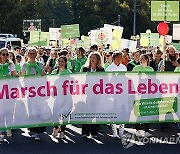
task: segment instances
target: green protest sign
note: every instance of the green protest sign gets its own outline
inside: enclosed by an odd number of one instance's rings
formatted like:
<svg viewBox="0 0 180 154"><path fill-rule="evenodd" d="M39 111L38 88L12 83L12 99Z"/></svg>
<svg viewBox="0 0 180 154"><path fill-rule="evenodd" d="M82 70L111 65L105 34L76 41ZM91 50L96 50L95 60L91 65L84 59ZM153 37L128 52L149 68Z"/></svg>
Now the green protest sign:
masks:
<svg viewBox="0 0 180 154"><path fill-rule="evenodd" d="M159 46L159 34L157 33L141 33L140 36L143 37L143 36L147 37L150 41L149 46Z"/></svg>
<svg viewBox="0 0 180 154"><path fill-rule="evenodd" d="M67 39L72 38L80 37L79 26L79 24L75 24L71 25L62 25L61 28L61 34L63 39Z"/></svg>
<svg viewBox="0 0 180 154"><path fill-rule="evenodd" d="M43 46L48 46L49 44L50 36L49 32L45 32L31 31L30 34L30 43L28 43L32 45Z"/></svg>
<svg viewBox="0 0 180 154"><path fill-rule="evenodd" d="M151 1L151 21L179 21L179 1Z"/></svg>
<svg viewBox="0 0 180 154"><path fill-rule="evenodd" d="M173 45L176 49L177 50L180 52L180 43L172 43L169 45Z"/></svg>

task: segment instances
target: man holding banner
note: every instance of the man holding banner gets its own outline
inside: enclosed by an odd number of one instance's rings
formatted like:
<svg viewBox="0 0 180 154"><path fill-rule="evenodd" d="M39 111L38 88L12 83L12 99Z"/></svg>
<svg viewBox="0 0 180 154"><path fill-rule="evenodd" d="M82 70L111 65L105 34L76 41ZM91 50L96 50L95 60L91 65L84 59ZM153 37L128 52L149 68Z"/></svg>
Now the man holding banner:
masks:
<svg viewBox="0 0 180 154"><path fill-rule="evenodd" d="M39 75L43 76L47 73L45 73L43 64L39 62L36 62L37 50L36 48L30 48L27 54L29 60L27 61L29 62L24 63L22 67L22 75L37 75L35 76ZM46 131L46 127L38 127L34 128L30 128L29 130L35 133L35 134L31 136L34 137L36 141L39 141L40 140L39 133L43 133L42 132Z"/></svg>
<svg viewBox="0 0 180 154"><path fill-rule="evenodd" d="M176 50L174 46L170 45L171 46L168 46L166 50L167 56L165 60L165 65L163 65L163 60L161 61L160 62L158 66L158 71L174 71L177 65L177 61L175 52ZM169 123L164 123L162 124L161 125L161 130L164 131L164 129L171 129Z"/></svg>
<svg viewBox="0 0 180 154"><path fill-rule="evenodd" d="M127 70L126 66L122 64L123 54L122 52L114 52L112 56L113 58L113 63L105 70L106 72L119 71L127 71ZM112 130L114 139L115 138L120 138L118 137L122 138L124 133L124 124L120 124L119 127L119 136L118 134L116 124L112 124Z"/></svg>

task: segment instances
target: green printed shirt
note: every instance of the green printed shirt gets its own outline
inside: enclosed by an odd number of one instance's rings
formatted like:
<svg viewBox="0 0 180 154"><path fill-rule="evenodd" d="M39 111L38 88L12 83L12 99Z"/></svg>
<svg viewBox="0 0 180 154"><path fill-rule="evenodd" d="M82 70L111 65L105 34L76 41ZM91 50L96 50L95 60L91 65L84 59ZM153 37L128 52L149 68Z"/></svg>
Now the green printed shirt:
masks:
<svg viewBox="0 0 180 154"><path fill-rule="evenodd" d="M79 59L76 57L74 58L72 62L74 63L74 70L72 71L76 72L80 72L80 71L82 67L86 62L87 58L88 57L84 56L80 59Z"/></svg>
<svg viewBox="0 0 180 154"><path fill-rule="evenodd" d="M134 67L132 71L143 72L154 72L154 69L151 67L150 66L144 67L140 65L138 65Z"/></svg>
<svg viewBox="0 0 180 154"><path fill-rule="evenodd" d="M63 75L67 75L73 73L68 69L63 70L65 71L58 71L58 69L54 69L56 70L53 70L51 74L58 74Z"/></svg>

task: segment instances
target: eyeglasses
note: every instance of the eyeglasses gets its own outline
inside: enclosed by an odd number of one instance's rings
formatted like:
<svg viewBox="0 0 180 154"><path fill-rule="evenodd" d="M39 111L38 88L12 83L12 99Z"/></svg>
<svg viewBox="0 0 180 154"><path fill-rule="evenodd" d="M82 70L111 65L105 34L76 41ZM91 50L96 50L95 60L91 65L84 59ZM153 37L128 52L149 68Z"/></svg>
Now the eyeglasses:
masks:
<svg viewBox="0 0 180 154"><path fill-rule="evenodd" d="M0 54L3 56L7 56L6 57L10 55L7 53L6 54L4 53Z"/></svg>
<svg viewBox="0 0 180 154"><path fill-rule="evenodd" d="M35 55L37 53L28 53L31 55Z"/></svg>

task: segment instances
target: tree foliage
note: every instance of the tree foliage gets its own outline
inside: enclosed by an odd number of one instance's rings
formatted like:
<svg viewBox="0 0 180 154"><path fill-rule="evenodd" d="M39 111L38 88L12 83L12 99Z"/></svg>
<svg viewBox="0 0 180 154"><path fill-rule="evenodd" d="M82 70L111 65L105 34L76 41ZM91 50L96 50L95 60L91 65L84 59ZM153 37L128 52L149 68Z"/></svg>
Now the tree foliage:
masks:
<svg viewBox="0 0 180 154"><path fill-rule="evenodd" d="M22 37L23 21L25 19L42 19L42 30L47 32L49 27L53 27L53 22L55 27L59 27L65 24L72 24L76 23L80 24L80 28L81 34L87 35L88 31L102 27L104 23L110 24L115 22L117 26L118 14L121 18L120 24L124 27L124 32L123 37L128 38L132 35L133 27L134 0L6 0L4 3L4 0L0 0L0 33L9 33L18 34L18 36ZM151 22L150 15L151 14L150 9L151 0L137 0L137 16L136 33L145 32L147 28L152 30L152 32L156 32L157 22Z"/></svg>

